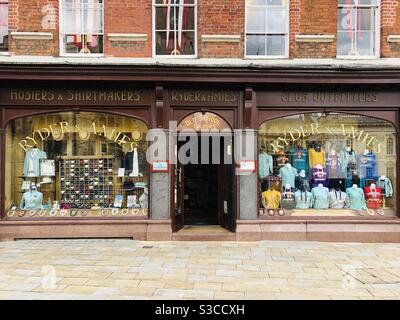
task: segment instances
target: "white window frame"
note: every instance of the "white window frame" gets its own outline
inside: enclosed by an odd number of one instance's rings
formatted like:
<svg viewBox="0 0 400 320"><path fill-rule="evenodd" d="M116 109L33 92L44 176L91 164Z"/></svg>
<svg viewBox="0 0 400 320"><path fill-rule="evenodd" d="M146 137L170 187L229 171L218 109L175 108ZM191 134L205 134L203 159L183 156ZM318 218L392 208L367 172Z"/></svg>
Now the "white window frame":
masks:
<svg viewBox="0 0 400 320"><path fill-rule="evenodd" d="M194 8L194 37L195 49L193 55L157 55L156 48L156 7L166 7L162 4L156 4L156 0L152 0L152 57L159 59L175 59L194 58L198 58L198 27L197 23L198 19L197 15L198 13L198 1L194 0L194 4L192 5Z"/></svg>
<svg viewBox="0 0 400 320"><path fill-rule="evenodd" d="M289 39L290 29L290 0L286 0L286 21L285 44L285 55L247 55L247 40L248 32L247 28L248 10L249 7L253 8L257 8L257 7L261 8L265 10L268 8L281 8L281 6L273 5L250 5L252 6L247 5L247 0L245 0L245 32L244 51L244 55L246 59L285 59L289 58L289 43L290 37ZM283 33L278 33L274 32L269 34L281 34ZM267 20L265 20L265 24L267 24ZM266 33L259 33L262 34Z"/></svg>
<svg viewBox="0 0 400 320"><path fill-rule="evenodd" d="M339 59L378 59L380 56L380 31L381 9L381 0L377 0L377 4L375 5L356 5L356 7L375 8L376 12L375 19L374 24L375 22L375 39L374 43L375 49L375 55L370 56L360 55L337 55L336 57ZM339 15L339 9L348 7L350 6L344 5L338 5L338 9L337 16ZM338 33L339 28L337 26L337 35ZM351 6L349 7L353 7L355 6Z"/></svg>
<svg viewBox="0 0 400 320"><path fill-rule="evenodd" d="M103 24L103 53L96 53L92 54L84 53L65 53L64 49L63 36L63 13L63 0L59 0L59 51L59 55L63 57L94 57L92 58L104 57L105 37L105 1L107 0L103 0L102 4L103 6L102 14Z"/></svg>
<svg viewBox="0 0 400 320"><path fill-rule="evenodd" d="M8 16L9 14L9 0L0 0L0 4L2 4L6 3L8 6L7 24L7 30L9 35L10 35L9 22ZM8 56L11 54L9 53L10 47L10 40L8 36L8 51L2 51L0 52L0 56Z"/></svg>

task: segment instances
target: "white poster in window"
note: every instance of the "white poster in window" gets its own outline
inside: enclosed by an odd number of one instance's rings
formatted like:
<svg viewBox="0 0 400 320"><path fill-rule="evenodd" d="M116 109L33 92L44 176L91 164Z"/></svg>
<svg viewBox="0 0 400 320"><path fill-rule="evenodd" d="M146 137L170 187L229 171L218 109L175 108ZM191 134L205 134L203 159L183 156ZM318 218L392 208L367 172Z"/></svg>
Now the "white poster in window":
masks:
<svg viewBox="0 0 400 320"><path fill-rule="evenodd" d="M127 198L127 208L135 208L137 201L137 196L135 195L128 195Z"/></svg>
<svg viewBox="0 0 400 320"><path fill-rule="evenodd" d="M43 159L41 159L40 162L40 175L50 177L55 176L55 160Z"/></svg>

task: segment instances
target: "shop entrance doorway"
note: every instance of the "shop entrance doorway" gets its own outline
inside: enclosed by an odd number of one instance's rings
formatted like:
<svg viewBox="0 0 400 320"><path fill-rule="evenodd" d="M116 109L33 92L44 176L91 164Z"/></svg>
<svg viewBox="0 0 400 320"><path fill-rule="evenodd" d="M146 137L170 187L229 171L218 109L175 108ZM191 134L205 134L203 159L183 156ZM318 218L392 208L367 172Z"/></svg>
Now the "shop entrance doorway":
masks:
<svg viewBox="0 0 400 320"><path fill-rule="evenodd" d="M233 231L235 227L233 193L234 195L233 162L233 140L231 132L217 133L212 132L199 134L193 132L190 134L185 134L178 139L176 148L177 162L175 168L174 200L175 204L173 222L175 232L184 226L201 225L219 225L229 230Z"/></svg>

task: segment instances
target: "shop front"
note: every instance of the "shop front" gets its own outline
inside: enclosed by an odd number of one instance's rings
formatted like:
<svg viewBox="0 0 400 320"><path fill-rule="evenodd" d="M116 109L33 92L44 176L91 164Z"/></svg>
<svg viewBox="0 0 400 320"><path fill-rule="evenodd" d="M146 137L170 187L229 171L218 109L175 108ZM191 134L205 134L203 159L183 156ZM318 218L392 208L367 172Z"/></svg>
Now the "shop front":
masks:
<svg viewBox="0 0 400 320"><path fill-rule="evenodd" d="M168 71L162 74L138 72L125 77L125 71L102 71L107 79L86 75L90 81L81 81L72 71L67 81L55 67L32 85L21 79L6 83L0 90L0 171L0 239L37 238L127 238L145 240L232 240L243 241L276 240L377 241L400 242L399 201L399 118L400 96L395 86L349 84L345 87L339 79L329 81L318 79L319 84L277 84L294 79L289 75L275 78L248 76L246 71L238 71L236 78L222 69L202 80L191 69L191 81L184 83L182 76ZM194 234L184 233L189 229L196 229ZM100 71L93 66L94 76Z"/></svg>
<svg viewBox="0 0 400 320"><path fill-rule="evenodd" d="M398 112L399 94L389 91L377 92L372 89L356 88L350 91L337 87L328 91L317 89L271 91L257 91L258 127L258 179L259 209L258 218L262 239L296 239L348 241L398 241L398 208L399 204L398 189Z"/></svg>

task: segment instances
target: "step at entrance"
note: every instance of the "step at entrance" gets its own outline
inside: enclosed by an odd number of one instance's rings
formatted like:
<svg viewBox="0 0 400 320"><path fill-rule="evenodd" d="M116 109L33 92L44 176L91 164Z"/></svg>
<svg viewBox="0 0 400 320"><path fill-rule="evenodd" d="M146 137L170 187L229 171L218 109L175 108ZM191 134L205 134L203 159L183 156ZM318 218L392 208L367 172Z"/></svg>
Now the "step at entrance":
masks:
<svg viewBox="0 0 400 320"><path fill-rule="evenodd" d="M236 237L235 233L229 231L219 226L186 226L182 228L182 229L175 233L173 233L172 239L175 241L235 241Z"/></svg>

